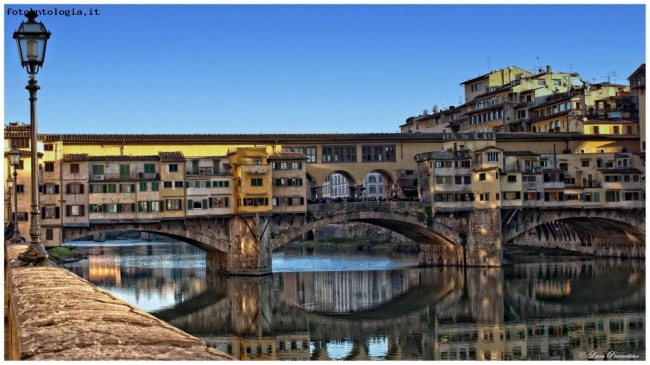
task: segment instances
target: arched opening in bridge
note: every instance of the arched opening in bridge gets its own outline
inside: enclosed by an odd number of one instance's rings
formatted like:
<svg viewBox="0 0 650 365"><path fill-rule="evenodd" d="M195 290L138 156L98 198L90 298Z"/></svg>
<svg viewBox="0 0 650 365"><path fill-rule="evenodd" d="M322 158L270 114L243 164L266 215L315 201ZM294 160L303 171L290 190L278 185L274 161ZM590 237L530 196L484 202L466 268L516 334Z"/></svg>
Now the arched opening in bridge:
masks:
<svg viewBox="0 0 650 365"><path fill-rule="evenodd" d="M396 183L392 177L386 170L374 170L366 174L363 181L362 188L362 201L381 201L391 199L397 199L400 195Z"/></svg>
<svg viewBox="0 0 650 365"><path fill-rule="evenodd" d="M336 170L328 175L322 185L322 198L327 201L334 201L353 200L361 195L361 184L356 182L350 173L342 170Z"/></svg>

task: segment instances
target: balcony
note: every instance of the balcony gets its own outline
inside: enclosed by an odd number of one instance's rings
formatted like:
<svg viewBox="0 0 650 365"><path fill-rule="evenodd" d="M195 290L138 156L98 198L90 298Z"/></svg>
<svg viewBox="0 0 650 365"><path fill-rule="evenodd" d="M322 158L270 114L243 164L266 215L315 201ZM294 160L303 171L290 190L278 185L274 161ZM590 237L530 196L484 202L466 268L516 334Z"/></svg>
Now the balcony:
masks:
<svg viewBox="0 0 650 365"><path fill-rule="evenodd" d="M157 173L130 172L129 174L116 173L94 174L89 175L89 181L93 182L106 181L124 181L147 180L160 180L160 175L161 174Z"/></svg>
<svg viewBox="0 0 650 365"><path fill-rule="evenodd" d="M546 189L563 189L565 188L565 184L564 181L551 181L549 182L544 182L543 184L543 188Z"/></svg>

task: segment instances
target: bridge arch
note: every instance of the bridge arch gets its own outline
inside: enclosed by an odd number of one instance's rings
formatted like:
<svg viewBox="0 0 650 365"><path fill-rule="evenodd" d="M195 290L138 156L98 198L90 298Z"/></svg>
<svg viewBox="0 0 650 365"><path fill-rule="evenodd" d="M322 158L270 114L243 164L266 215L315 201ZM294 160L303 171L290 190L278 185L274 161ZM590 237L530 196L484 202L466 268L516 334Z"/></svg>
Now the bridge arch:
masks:
<svg viewBox="0 0 650 365"><path fill-rule="evenodd" d="M535 209L511 210L504 214L503 238L506 242L516 238L526 232L536 228L558 222L578 227L592 234L598 232L603 233L603 225L611 229L615 232L624 232L629 236L645 236L645 211L641 209Z"/></svg>
<svg viewBox="0 0 650 365"><path fill-rule="evenodd" d="M349 222L359 222L371 224L387 229L400 234L419 244L439 245L452 250L457 249L460 245L459 233L455 232L451 235L447 232L442 232L428 228L422 215L410 212L405 212L366 210L353 211L331 212L322 216L315 217L315 219L299 226L292 226L288 227L276 226L271 237L272 249L277 249L308 232L319 229L327 225Z"/></svg>
<svg viewBox="0 0 650 365"><path fill-rule="evenodd" d="M597 256L634 257L645 257L645 212L638 209L616 210L594 209L555 209L541 210L535 211L523 211L517 219L513 219L515 213L507 213L503 229L503 238L508 244L559 248Z"/></svg>
<svg viewBox="0 0 650 365"><path fill-rule="evenodd" d="M116 229L112 230L91 230L84 232L80 231L64 234L63 243L70 243L85 237L93 236L97 234L103 234L111 232L121 232L128 231L144 233L151 233L156 234L177 240L189 244L193 246L201 249L205 251L220 251L213 246L207 245L201 242L182 236L162 231L146 230L125 230Z"/></svg>

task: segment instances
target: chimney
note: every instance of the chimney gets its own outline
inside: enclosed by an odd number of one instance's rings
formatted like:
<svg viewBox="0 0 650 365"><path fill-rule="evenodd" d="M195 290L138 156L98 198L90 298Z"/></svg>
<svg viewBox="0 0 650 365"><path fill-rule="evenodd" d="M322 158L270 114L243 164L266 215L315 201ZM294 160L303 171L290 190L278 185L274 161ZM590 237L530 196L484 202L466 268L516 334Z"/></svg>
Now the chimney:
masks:
<svg viewBox="0 0 650 365"><path fill-rule="evenodd" d="M551 68L548 64L546 67L546 72L547 74L551 74Z"/></svg>

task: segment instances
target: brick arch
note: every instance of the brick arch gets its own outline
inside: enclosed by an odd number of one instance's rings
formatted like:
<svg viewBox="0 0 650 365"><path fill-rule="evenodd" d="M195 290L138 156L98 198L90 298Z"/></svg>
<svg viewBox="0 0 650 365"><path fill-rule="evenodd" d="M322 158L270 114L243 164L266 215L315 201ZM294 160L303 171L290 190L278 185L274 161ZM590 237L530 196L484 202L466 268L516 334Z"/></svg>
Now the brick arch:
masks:
<svg viewBox="0 0 650 365"><path fill-rule="evenodd" d="M517 217L504 223L503 232L503 238L506 242L516 238L528 231L540 226L554 222L560 221L569 224L594 218L616 223L626 230L635 235L641 235L645 237L645 210L641 209L545 209L534 208L536 209L523 209L517 212ZM505 217L509 214L502 214Z"/></svg>
<svg viewBox="0 0 650 365"><path fill-rule="evenodd" d="M93 224L88 227L63 227L63 233L62 242L67 242L98 233L102 233L120 231L132 231L154 233L176 239L185 242L201 249L207 252L228 252L230 246L229 229L225 223L226 219L206 219L178 220L150 223L121 223Z"/></svg>
<svg viewBox="0 0 650 365"><path fill-rule="evenodd" d="M273 251L310 231L319 229L327 225L348 222L360 222L367 223L379 226L401 234L419 244L430 244L439 245L452 250L457 248L461 243L451 240L447 231L445 235L437 230L433 230L427 227L425 222L420 219L416 213L408 212L380 211L369 210L367 211L339 212L319 218L303 225L286 227L276 226L270 239ZM450 237L459 237L458 231Z"/></svg>

